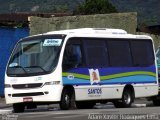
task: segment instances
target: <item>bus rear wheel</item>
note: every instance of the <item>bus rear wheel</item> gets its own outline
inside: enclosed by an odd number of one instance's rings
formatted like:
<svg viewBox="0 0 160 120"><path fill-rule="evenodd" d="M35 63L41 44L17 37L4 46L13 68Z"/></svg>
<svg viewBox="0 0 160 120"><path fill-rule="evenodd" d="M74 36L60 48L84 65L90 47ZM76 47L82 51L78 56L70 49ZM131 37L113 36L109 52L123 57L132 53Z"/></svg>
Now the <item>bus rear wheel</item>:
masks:
<svg viewBox="0 0 160 120"><path fill-rule="evenodd" d="M13 104L13 109L15 113L19 113L24 112L25 106L23 103L17 103Z"/></svg>
<svg viewBox="0 0 160 120"><path fill-rule="evenodd" d="M125 89L122 96L122 98L119 102L118 100L113 102L114 106L117 108L126 108L130 107L134 100L134 97L132 91L129 89Z"/></svg>
<svg viewBox="0 0 160 120"><path fill-rule="evenodd" d="M74 91L69 89L64 89L62 95L60 103L60 109L64 110L73 109L75 108L75 98Z"/></svg>

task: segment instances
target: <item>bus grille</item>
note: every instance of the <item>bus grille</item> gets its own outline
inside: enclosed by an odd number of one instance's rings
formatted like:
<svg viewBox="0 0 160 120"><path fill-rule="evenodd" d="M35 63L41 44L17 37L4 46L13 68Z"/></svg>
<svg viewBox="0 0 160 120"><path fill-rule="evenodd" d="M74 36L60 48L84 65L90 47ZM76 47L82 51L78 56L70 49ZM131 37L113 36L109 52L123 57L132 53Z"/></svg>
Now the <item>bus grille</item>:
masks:
<svg viewBox="0 0 160 120"><path fill-rule="evenodd" d="M36 92L32 93L24 93L12 94L12 97L20 97L33 96L37 96L44 95L44 93L42 92Z"/></svg>
<svg viewBox="0 0 160 120"><path fill-rule="evenodd" d="M43 83L36 83L32 84L16 84L11 86L15 89L23 89L32 88L36 88L41 87Z"/></svg>

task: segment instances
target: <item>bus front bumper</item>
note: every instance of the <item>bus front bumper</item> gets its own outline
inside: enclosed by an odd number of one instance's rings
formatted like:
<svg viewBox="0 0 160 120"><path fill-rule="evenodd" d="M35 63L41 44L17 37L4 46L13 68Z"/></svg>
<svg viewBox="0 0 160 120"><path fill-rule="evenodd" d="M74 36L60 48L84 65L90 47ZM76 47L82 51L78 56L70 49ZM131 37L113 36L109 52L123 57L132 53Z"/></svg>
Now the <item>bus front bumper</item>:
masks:
<svg viewBox="0 0 160 120"><path fill-rule="evenodd" d="M63 87L62 85L47 85L49 86L45 86L41 88L31 89L17 89L9 88L5 88L5 96L6 104L20 103L27 102L59 102L61 98L61 94Z"/></svg>

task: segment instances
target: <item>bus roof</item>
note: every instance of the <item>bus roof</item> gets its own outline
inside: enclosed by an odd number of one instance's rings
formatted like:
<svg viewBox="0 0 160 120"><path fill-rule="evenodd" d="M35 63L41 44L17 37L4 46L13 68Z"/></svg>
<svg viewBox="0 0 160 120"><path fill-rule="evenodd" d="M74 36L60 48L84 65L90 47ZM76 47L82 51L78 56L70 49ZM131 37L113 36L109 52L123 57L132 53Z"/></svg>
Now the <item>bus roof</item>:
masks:
<svg viewBox="0 0 160 120"><path fill-rule="evenodd" d="M78 29L74 29L64 30L49 32L45 34L53 34L58 33L63 34L61 33L68 34L74 34L72 33L77 34L126 34L128 33L124 30L120 29L115 29L101 28L82 28Z"/></svg>
<svg viewBox="0 0 160 120"><path fill-rule="evenodd" d="M104 37L102 36L107 37L107 36L109 37L113 37L114 39L114 37L118 38L116 37L125 38L133 38L137 39L135 38L140 39L153 39L149 36L145 35L138 35L128 34L125 30L121 29L104 28L80 28L78 29L72 29L64 30L54 31L48 32L42 35L60 34L70 35L79 36L79 37L83 36L87 37L85 36L91 37L89 36L97 37L95 36L100 37Z"/></svg>
<svg viewBox="0 0 160 120"><path fill-rule="evenodd" d="M78 29L71 29L65 30L53 31L41 34L30 36L28 37L32 37L42 35L56 35L54 34L66 35L70 37L98 37L113 38L127 38L142 39L149 39L153 40L152 39L150 36L146 35L138 35L128 34L125 30L121 29L104 28L80 28Z"/></svg>

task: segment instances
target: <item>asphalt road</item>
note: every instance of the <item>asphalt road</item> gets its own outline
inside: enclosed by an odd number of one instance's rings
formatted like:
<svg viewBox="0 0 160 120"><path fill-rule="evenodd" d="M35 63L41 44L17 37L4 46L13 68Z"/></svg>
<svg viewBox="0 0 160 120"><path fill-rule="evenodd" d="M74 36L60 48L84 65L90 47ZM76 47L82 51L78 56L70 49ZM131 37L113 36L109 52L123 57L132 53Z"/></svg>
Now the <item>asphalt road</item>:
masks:
<svg viewBox="0 0 160 120"><path fill-rule="evenodd" d="M115 108L112 103L104 104L98 104L93 108L95 109L81 109L69 110L63 111L65 110L59 110L58 106L53 105L49 106L41 106L36 109L32 110L27 110L23 113L17 113L19 114L12 113L12 109L11 107L9 108L0 109L0 115L1 113L0 119L5 120L115 120L119 119L124 120L159 120L160 118L160 107L157 107L153 106L151 102L140 100L141 101L136 101L131 108Z"/></svg>

